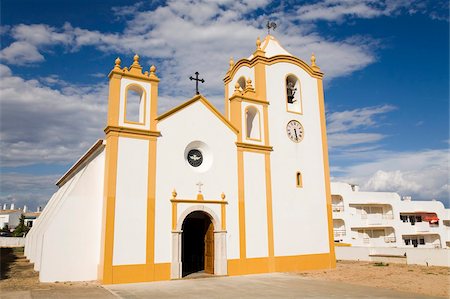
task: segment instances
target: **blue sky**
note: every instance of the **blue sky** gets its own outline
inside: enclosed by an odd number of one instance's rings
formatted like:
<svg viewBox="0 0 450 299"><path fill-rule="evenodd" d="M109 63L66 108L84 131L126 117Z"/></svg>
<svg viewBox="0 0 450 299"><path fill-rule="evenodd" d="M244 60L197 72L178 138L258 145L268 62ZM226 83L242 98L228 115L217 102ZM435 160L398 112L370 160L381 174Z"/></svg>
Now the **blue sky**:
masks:
<svg viewBox="0 0 450 299"><path fill-rule="evenodd" d="M316 54L318 64L325 73L325 95L332 180L358 183L363 190L392 191L418 199L428 200L435 198L449 204L448 164L449 126L449 23L447 1L360 0L280 1L162 1L40 1L38 7L35 1L1 1L0 97L1 119L0 169L1 173L0 203L26 204L33 208L44 205L56 188L54 183L98 138L102 138L106 118L107 76L117 56L121 57L124 64L131 64L135 51L141 56L141 64L147 68L154 63L161 79L159 106L160 113L190 98L194 92L194 87L187 77L198 70L208 82L201 87L202 93L223 111L223 77L227 69L230 55L236 60L250 55L254 50L256 37L266 35L264 25L269 18L279 25L273 34L289 52L308 62L312 51Z"/></svg>

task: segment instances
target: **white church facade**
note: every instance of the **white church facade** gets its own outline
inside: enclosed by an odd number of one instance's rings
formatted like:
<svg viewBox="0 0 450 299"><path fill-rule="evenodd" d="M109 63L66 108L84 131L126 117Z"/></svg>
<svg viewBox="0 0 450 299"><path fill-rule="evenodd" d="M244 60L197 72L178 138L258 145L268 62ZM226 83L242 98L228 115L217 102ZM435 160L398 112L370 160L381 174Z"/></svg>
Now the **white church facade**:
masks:
<svg viewBox="0 0 450 299"><path fill-rule="evenodd" d="M247 59L232 61L224 79L225 91L225 113L221 113L200 94L161 115L157 113L159 80L154 66L143 73L137 54L130 68L122 67L118 58L110 74L107 124L104 138L92 146L57 183L59 189L52 197L27 237L25 253L40 273L40 280L44 282L59 281L99 280L106 284L177 279L198 271L219 275L234 275L330 268L335 267L334 241L322 75L313 55L309 65L289 53L270 34L261 42L258 37L256 51ZM139 111L131 116L132 109Z"/></svg>

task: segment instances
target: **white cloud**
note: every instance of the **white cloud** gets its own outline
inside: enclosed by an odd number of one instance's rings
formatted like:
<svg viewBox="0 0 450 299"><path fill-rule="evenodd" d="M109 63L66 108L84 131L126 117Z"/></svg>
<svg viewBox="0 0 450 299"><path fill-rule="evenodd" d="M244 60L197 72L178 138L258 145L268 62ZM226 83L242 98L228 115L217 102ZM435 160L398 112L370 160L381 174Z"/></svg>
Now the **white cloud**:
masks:
<svg viewBox="0 0 450 299"><path fill-rule="evenodd" d="M380 120L384 117L386 113L390 112L396 109L393 105L383 105L382 106L378 106L359 108L351 110L340 111L329 113L327 116L327 129L329 144L330 148L343 147L349 146L354 147L358 145L377 142L385 138L387 136L381 133L365 132L360 132L363 130L371 129L380 127Z"/></svg>
<svg viewBox="0 0 450 299"><path fill-rule="evenodd" d="M44 56L39 52L36 46L27 42L20 41L16 41L0 51L0 59L8 63L18 65L24 65L32 63L40 62L45 60Z"/></svg>
<svg viewBox="0 0 450 299"><path fill-rule="evenodd" d="M103 137L102 130L106 119L107 85L84 86L74 85L64 82L53 76L45 78L41 82L37 80L27 80L13 75L8 67L0 64L0 71L2 78L0 86L0 121L1 129L0 158L2 166L11 167L41 163L60 163L65 164L75 160L98 138ZM48 87L53 81L62 86L60 90Z"/></svg>
<svg viewBox="0 0 450 299"><path fill-rule="evenodd" d="M299 19L303 21L313 21L320 20L341 22L346 18L360 18L369 19L384 16L389 16L396 15L402 12L409 14L414 14L420 12L425 14L429 14L432 19L437 13L432 7L430 12L428 11L426 3L414 0L322 0L312 4L301 5L297 10Z"/></svg>
<svg viewBox="0 0 450 299"><path fill-rule="evenodd" d="M52 175L37 175L13 173L0 174L1 179L0 184L0 205L14 203L17 208L21 208L25 205L34 211L38 206L44 207L49 199L49 196L56 191L55 181L57 180L58 176Z"/></svg>
<svg viewBox="0 0 450 299"><path fill-rule="evenodd" d="M253 13L258 9L267 9L268 1L207 1L197 0L188 2L182 1L169 1L153 10L143 10L142 2L122 9L118 8L113 9L118 15L127 19L123 32L111 33L85 29L66 24L61 29L42 24L26 25L22 24L13 27L10 31L15 41L1 51L0 55L6 63L26 65L35 62L42 62L49 48L62 45L67 51L77 51L83 47L90 46L107 53L121 53L124 64L131 60L132 54L137 53L142 57L142 64L156 64L161 80L161 92L168 96L192 95L192 84L187 79L192 72L198 71L206 78L207 84L201 89L208 98L223 98L223 84L222 79L227 69L230 56L237 58L248 57L255 49L255 41L257 36L265 34L265 29L260 28L269 16L261 15L256 19L247 17L248 13ZM374 43L373 39L354 37L342 40L327 39L310 30L311 27L295 25L295 10L272 11L281 24L274 35L294 54L308 62L312 51L316 54L318 63L328 79L346 75L363 68L375 60L373 53ZM13 49L20 42L23 48L20 52ZM222 99L215 104L222 105Z"/></svg>
<svg viewBox="0 0 450 299"><path fill-rule="evenodd" d="M446 150L421 150L423 151L405 152L399 152L375 151L371 153L371 161L345 167L344 165L338 168L338 176L335 175L335 180L353 182L360 185L362 190L375 191L394 191L404 195L411 195L417 199L437 199L448 202L449 198L449 179L448 174L449 152Z"/></svg>

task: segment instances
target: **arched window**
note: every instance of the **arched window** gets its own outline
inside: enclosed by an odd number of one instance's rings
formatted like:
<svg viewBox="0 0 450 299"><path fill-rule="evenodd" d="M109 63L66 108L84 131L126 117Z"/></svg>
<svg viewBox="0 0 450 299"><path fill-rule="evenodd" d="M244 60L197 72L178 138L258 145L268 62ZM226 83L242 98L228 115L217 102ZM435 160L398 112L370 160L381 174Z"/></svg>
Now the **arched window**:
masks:
<svg viewBox="0 0 450 299"><path fill-rule="evenodd" d="M292 112L298 113L302 113L301 93L300 86L300 82L296 76L292 75L288 75L286 78L286 95L287 111Z"/></svg>
<svg viewBox="0 0 450 299"><path fill-rule="evenodd" d="M260 119L259 112L257 108L253 106L248 106L246 109L246 138L249 139L261 141L260 128Z"/></svg>
<svg viewBox="0 0 450 299"><path fill-rule="evenodd" d="M296 175L296 185L298 188L302 188L303 186L302 180L302 176L301 172L297 172Z"/></svg>
<svg viewBox="0 0 450 299"><path fill-rule="evenodd" d="M243 91L245 90L246 84L246 80L244 76L243 76L239 78L237 82L240 86L240 87L242 90Z"/></svg>
<svg viewBox="0 0 450 299"><path fill-rule="evenodd" d="M125 103L125 122L136 123L143 124L145 119L145 91L139 86L134 84L127 86L126 90Z"/></svg>

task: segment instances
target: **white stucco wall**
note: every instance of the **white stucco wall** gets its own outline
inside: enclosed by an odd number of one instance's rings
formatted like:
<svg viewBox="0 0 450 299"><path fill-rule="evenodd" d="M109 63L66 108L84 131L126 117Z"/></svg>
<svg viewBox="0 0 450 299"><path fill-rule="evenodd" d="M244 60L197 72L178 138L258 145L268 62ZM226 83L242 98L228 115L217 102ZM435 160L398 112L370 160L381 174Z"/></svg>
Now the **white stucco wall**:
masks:
<svg viewBox="0 0 450 299"><path fill-rule="evenodd" d="M273 204L274 237L274 247L276 256L322 253L329 253L328 226L325 189L324 167L317 80L296 65L285 63L278 63L266 66L267 98L270 103L269 108L269 122L270 142L273 147L271 155ZM303 111L302 115L295 113L287 112L286 101L285 78L287 74L293 74L300 80ZM299 143L291 142L286 133L286 125L291 120L298 120L304 128L304 139ZM296 188L296 172L301 171L303 183L303 188Z"/></svg>
<svg viewBox="0 0 450 299"><path fill-rule="evenodd" d="M146 258L147 205L148 183L148 173L149 141L141 139L135 139L119 137L118 150L117 170L116 193L115 211L114 232L113 265L145 264Z"/></svg>
<svg viewBox="0 0 450 299"><path fill-rule="evenodd" d="M156 263L166 263L171 261L172 243L171 239L172 207L170 201L173 189L177 191L179 199L196 199L198 191L197 182L203 183L202 192L206 200L211 199L220 200L221 193L225 192L227 203L227 258L239 258L239 238L237 192L237 169L236 134L228 127L201 102L198 101L177 112L158 123L158 129L162 134L157 143L157 173L156 190L155 259ZM186 147L193 142L201 142L206 145L206 153L203 163L208 166L200 171L189 165L185 158ZM208 205L220 218L220 206L216 204ZM181 204L177 208L179 217L189 205Z"/></svg>
<svg viewBox="0 0 450 299"><path fill-rule="evenodd" d="M264 257L268 257L268 241L267 218L266 182L265 163L265 159L264 154L245 152L244 155L244 182L245 186L244 190L245 206L245 221L246 243L246 254L247 258Z"/></svg>
<svg viewBox="0 0 450 299"><path fill-rule="evenodd" d="M104 167L104 150L98 156L78 172L76 176L66 183L71 185L59 200L54 213L48 214L45 218L49 218L45 227L39 232L42 236L40 258L40 281L44 282L61 281L74 281L93 280L97 279L98 267L100 256L100 246L102 223L103 195Z"/></svg>

